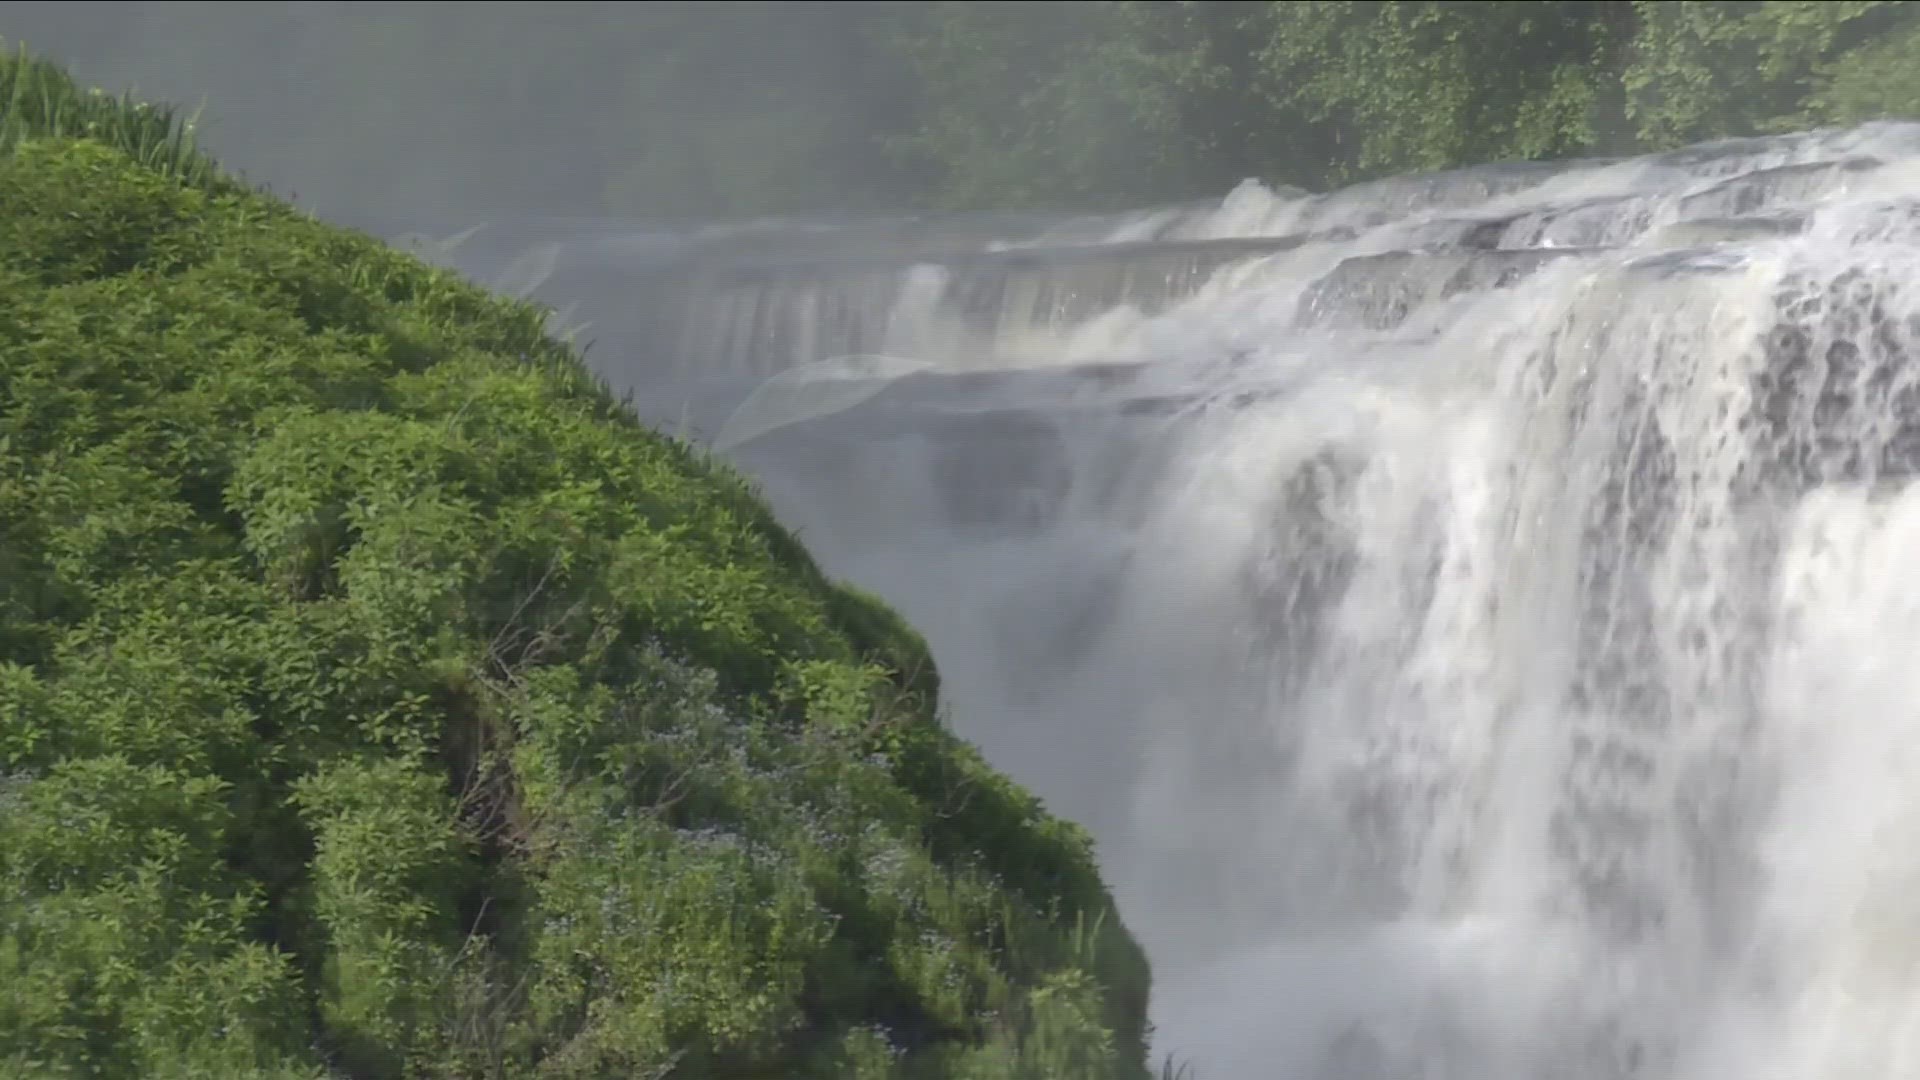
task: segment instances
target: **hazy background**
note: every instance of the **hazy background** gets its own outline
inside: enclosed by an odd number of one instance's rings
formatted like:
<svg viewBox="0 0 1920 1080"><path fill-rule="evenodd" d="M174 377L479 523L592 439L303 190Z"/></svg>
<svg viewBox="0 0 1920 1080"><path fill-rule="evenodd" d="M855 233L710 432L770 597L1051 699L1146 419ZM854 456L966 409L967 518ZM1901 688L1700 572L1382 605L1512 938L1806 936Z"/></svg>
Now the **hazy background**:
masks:
<svg viewBox="0 0 1920 1080"><path fill-rule="evenodd" d="M893 15L898 5L827 3L479 4L296 2L280 4L176 3L10 4L0 9L0 35L65 62L81 81L190 105L205 101L204 141L222 160L325 214L459 220L508 214L693 216L879 206L894 202L903 185L865 136L898 123L904 103L886 65L873 62L864 29Z"/></svg>
<svg viewBox="0 0 1920 1080"><path fill-rule="evenodd" d="M674 219L990 207L1106 207L1221 194L1243 176L1319 188L1360 178L1481 161L1663 148L1707 138L1920 111L1920 20L1912 3L1583 3L937 2L588 3L13 3L0 6L0 36L65 61L84 82L205 108L204 140L228 164L331 217L449 223L549 215Z"/></svg>

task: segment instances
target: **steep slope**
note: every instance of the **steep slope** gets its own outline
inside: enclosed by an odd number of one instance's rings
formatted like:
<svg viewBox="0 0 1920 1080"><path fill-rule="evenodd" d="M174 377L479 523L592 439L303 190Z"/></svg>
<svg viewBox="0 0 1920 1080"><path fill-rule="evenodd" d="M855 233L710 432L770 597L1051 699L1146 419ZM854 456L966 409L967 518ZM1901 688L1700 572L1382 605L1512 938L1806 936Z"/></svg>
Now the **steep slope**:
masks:
<svg viewBox="0 0 1920 1080"><path fill-rule="evenodd" d="M166 111L79 94L59 71L24 56L0 62L0 758L0 1072L10 1076L1098 1077L1143 1075L1147 965L1116 919L1081 830L1051 817L936 721L937 681L920 638L871 598L828 581L737 475L642 427L543 328L543 316L219 176Z"/></svg>

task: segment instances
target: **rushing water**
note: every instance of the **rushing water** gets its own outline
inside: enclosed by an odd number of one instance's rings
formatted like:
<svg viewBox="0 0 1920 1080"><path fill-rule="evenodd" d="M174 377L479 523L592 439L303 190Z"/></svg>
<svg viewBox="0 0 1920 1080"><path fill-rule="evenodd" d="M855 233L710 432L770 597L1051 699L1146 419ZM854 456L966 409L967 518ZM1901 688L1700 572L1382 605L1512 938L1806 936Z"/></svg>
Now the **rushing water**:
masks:
<svg viewBox="0 0 1920 1080"><path fill-rule="evenodd" d="M996 763L1095 832L1107 875L1155 964L1157 1044L1211 1080L1879 1080L1920 1074L1920 126L1878 127L1714 145L1634 160L1484 168L1307 196L1244 185L1219 203L1103 219L833 227L681 255L625 345L613 329L590 356L652 416L718 443L752 473L830 571L876 587L927 633L944 670L952 722ZM601 265L590 275L608 295L638 296L642 285Z"/></svg>

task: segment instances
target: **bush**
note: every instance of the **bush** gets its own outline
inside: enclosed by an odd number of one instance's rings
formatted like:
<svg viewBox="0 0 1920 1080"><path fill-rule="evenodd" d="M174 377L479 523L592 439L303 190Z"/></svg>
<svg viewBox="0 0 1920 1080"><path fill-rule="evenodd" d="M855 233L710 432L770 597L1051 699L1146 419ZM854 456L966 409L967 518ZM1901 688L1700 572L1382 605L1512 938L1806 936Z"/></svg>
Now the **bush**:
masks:
<svg viewBox="0 0 1920 1080"><path fill-rule="evenodd" d="M0 1066L8 1075L114 1077L1144 1076L1146 963L1114 917L1083 833L1051 817L936 722L937 679L920 638L874 598L826 580L740 477L638 424L542 326L545 315L221 179L163 111L79 94L57 71L26 57L1 62L0 307Z"/></svg>

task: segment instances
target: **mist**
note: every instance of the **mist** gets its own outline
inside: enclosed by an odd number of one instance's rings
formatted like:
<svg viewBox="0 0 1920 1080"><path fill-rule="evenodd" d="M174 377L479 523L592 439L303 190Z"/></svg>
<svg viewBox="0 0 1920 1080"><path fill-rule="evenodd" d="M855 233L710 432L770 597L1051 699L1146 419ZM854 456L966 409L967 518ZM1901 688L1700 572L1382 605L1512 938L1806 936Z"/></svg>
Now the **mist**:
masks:
<svg viewBox="0 0 1920 1080"><path fill-rule="evenodd" d="M84 83L205 109L198 126L205 146L224 164L330 219L351 223L467 223L505 218L573 217L678 218L898 208L907 201L905 172L893 166L869 135L899 125L912 96L902 92L900 71L875 46L874 32L901 7L885 3L450 4L305 2L251 5L196 3L8 4L0 13L0 36L64 63Z"/></svg>

